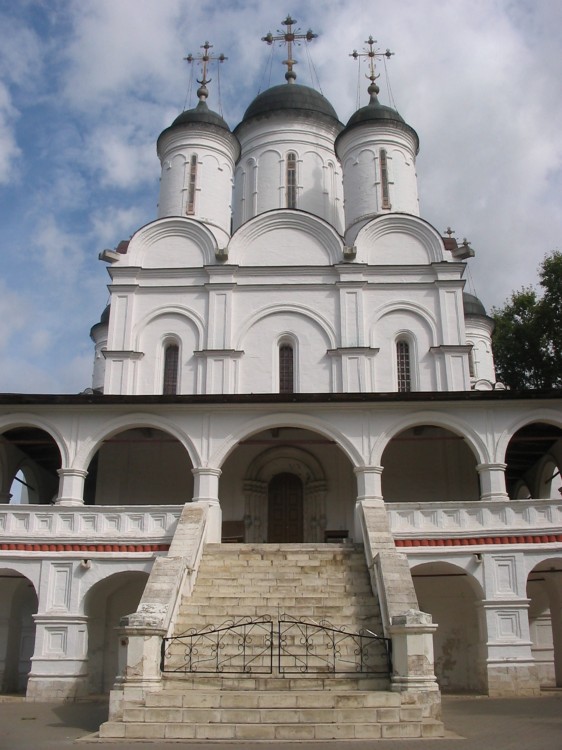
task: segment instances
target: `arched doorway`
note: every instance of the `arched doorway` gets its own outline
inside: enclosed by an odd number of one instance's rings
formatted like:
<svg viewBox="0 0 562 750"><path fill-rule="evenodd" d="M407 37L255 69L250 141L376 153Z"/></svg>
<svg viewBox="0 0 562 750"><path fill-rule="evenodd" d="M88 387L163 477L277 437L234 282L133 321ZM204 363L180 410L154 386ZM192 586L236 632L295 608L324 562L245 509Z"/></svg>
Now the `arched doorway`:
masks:
<svg viewBox="0 0 562 750"><path fill-rule="evenodd" d="M136 611L148 578L147 573L130 571L114 574L94 585L86 595L85 613L88 617L88 675L89 691L94 694L108 693L114 684L118 669L118 637L116 631L122 617Z"/></svg>
<svg viewBox="0 0 562 750"><path fill-rule="evenodd" d="M268 488L268 543L300 543L304 541L303 532L304 524L303 483L297 475L288 472L284 472L274 476L269 483Z"/></svg>
<svg viewBox="0 0 562 750"><path fill-rule="evenodd" d="M485 638L486 627L480 605L483 599L483 593L480 584L460 567L449 563L437 562L418 565L412 569L412 576L421 611L431 614L438 627L434 636L435 674L443 692L472 692L485 693L487 689Z"/></svg>
<svg viewBox="0 0 562 750"><path fill-rule="evenodd" d="M33 584L25 577L15 571L4 569L0 571L0 608L2 615L0 622L0 684L2 693L25 693L35 645L35 626L33 615L37 613L38 601Z"/></svg>
<svg viewBox="0 0 562 750"><path fill-rule="evenodd" d="M296 496L289 502L294 503L299 492L302 493L302 511L298 512L302 520L302 530L299 534L300 540L306 543L324 543L328 538L332 540L350 538L353 532L355 503L357 496L357 481L351 461L335 440L312 430L290 426L273 426L242 439L222 465L219 491L223 522L223 539L251 543L267 543L273 541L269 536L269 498L271 482L279 475L291 475L297 478L292 481L293 490L287 488L283 491ZM274 482L273 487L274 492L282 491Z"/></svg>

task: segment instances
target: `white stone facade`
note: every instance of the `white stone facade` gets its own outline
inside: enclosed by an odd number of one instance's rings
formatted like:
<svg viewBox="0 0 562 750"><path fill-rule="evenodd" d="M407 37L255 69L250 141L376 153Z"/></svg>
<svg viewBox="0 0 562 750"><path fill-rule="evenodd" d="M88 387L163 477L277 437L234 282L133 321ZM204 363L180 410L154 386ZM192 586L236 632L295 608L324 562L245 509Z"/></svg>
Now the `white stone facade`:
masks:
<svg viewBox="0 0 562 750"><path fill-rule="evenodd" d="M558 491L562 451L562 402L559 394L509 393L496 384L491 343L492 324L479 303L463 294L465 262L472 252L440 234L419 215L415 166L417 135L395 113L371 101L362 120L346 130L324 98L290 84L275 93L276 109L253 108L234 132L204 106L183 114L158 140L162 172L159 215L109 255L111 305L91 331L95 346L93 392L71 397L0 395L0 558L0 683L5 693L26 690L30 699L69 699L107 691L126 661L145 665L130 679L144 685L158 682L158 642L173 618L179 586L192 585L203 544L233 537L248 543L267 543L274 537L271 484L289 474L299 489L300 542L328 543L333 538L364 543L372 577L403 582L385 590L388 632L397 647L399 689L435 690L430 635L433 616L436 672L442 689L525 695L562 682L562 508ZM137 636L125 655L127 636L117 640L114 630L124 615ZM411 665L422 659L427 666L416 676Z"/></svg>

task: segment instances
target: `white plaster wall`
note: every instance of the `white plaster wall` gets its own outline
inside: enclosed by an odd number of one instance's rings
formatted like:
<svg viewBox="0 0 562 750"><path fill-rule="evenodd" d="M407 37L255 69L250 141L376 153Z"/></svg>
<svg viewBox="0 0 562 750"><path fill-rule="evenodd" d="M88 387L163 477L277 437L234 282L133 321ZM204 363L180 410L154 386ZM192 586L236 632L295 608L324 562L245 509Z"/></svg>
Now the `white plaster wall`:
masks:
<svg viewBox="0 0 562 750"><path fill-rule="evenodd" d="M241 155L234 176L233 225L234 231L254 215L286 206L286 179L285 160L288 152L294 152L297 156L297 208L309 212L326 220L341 234L343 233L343 194L341 172L334 150L334 140L338 130L336 122L332 125L314 118L302 117L292 120L282 115L244 124L237 132L241 146Z"/></svg>
<svg viewBox="0 0 562 750"><path fill-rule="evenodd" d="M295 342L294 350L295 392L329 392L333 390L331 379L331 361L326 352L330 347L330 340L319 324L304 313L278 310L268 314L253 323L240 339L240 347L245 353L240 361L239 392L268 393L279 392L278 342L285 336L290 335Z"/></svg>
<svg viewBox="0 0 562 750"><path fill-rule="evenodd" d="M483 379L495 384L496 378L491 336L492 330L492 322L472 316L468 316L465 320L466 339L468 343L473 345L474 379Z"/></svg>
<svg viewBox="0 0 562 750"><path fill-rule="evenodd" d="M174 128L162 136L158 145L162 167L158 213L158 218L169 216L185 216L190 170L190 161L193 154L197 156L196 192L193 217L206 223L217 238L221 247L225 244L230 234L232 183L234 171L234 163L238 150L236 139L229 132L222 133L218 128L186 126Z"/></svg>
<svg viewBox="0 0 562 750"><path fill-rule="evenodd" d="M419 215L419 206L415 165L415 141L411 133L397 129L377 122L374 126L365 125L353 128L338 139L338 152L343 168L343 181L345 200L345 235L347 244L352 244L360 227L365 219L384 212L400 212ZM382 209L382 202L379 156L381 149L386 149L387 155L390 209Z"/></svg>

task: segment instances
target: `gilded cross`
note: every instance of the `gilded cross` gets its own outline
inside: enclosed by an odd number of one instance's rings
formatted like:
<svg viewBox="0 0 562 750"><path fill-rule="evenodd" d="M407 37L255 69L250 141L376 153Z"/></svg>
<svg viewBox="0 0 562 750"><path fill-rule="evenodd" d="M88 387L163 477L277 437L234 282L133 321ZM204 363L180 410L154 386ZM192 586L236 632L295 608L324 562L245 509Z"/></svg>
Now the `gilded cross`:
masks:
<svg viewBox="0 0 562 750"><path fill-rule="evenodd" d="M277 30L277 35L273 35L270 31L266 36L262 37L263 41L270 45L277 41L281 44L287 44L287 59L283 61L283 65L287 65L287 73L284 75L289 83L294 82L296 75L293 70L293 66L298 62L293 59L293 43L299 44L300 40L310 41L318 36L309 29L306 33L299 33L300 29L293 28L297 21L288 14L286 18L281 24L286 27L286 31Z"/></svg>
<svg viewBox="0 0 562 750"><path fill-rule="evenodd" d="M377 41L370 35L368 39L364 42L369 47L360 53L355 50L350 55L356 60L362 57L365 57L369 59L370 74L365 76L371 81L371 85L369 88L376 86L375 81L380 76L376 74L375 67L376 59L384 57L388 59L395 54L388 49L384 52L375 48ZM377 85L375 93L378 93L378 87Z"/></svg>
<svg viewBox="0 0 562 750"><path fill-rule="evenodd" d="M206 40L200 48L204 51L195 55L190 53L184 58L188 63L199 62L202 67L202 79L197 81L201 86L198 90L197 94L200 99L204 99L209 95L206 86L213 79L207 79L208 63L210 62L217 61L221 63L228 59L224 54L214 55L209 51L214 47Z"/></svg>

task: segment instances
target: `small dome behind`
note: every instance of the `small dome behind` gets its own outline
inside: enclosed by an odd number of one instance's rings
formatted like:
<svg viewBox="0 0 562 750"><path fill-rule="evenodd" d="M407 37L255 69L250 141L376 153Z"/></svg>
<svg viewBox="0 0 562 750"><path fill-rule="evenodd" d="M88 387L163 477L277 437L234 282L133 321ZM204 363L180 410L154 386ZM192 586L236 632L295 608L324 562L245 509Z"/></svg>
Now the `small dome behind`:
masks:
<svg viewBox="0 0 562 750"><path fill-rule="evenodd" d="M463 292L463 296L464 312L465 316L475 315L489 317L483 304L476 296L471 294L467 292Z"/></svg>

